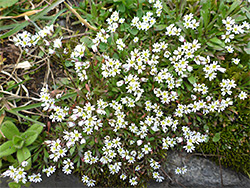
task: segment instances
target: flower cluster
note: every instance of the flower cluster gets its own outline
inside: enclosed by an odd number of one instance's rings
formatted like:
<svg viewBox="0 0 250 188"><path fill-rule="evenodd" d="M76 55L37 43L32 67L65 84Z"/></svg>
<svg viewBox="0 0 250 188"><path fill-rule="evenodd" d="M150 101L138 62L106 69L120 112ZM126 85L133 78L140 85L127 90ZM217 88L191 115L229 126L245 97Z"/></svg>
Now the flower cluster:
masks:
<svg viewBox="0 0 250 188"><path fill-rule="evenodd" d="M66 115L68 115L68 112L69 108L67 107L61 108L60 106L56 106L55 103L55 99L50 97L49 90L48 91L48 86L46 85L47 86L43 88L40 93L41 99L42 103L43 102L42 106L44 107L43 110L53 110L54 112L48 117L53 120L51 121L53 122L55 121L62 122L63 119L64 120ZM57 94L56 99L57 97L57 99L61 97L61 94Z"/></svg>
<svg viewBox="0 0 250 188"><path fill-rule="evenodd" d="M102 69L101 67L102 71L103 69L102 74L104 78L110 77L114 77L118 74L120 74L121 68L120 70L121 64L116 58L116 60L111 58L107 56L104 56L105 60L105 64L102 64Z"/></svg>
<svg viewBox="0 0 250 188"><path fill-rule="evenodd" d="M74 168L74 163L69 160L71 159L67 159L63 161L64 167L63 165L62 171L66 174L68 175L72 173L72 171Z"/></svg>
<svg viewBox="0 0 250 188"><path fill-rule="evenodd" d="M41 174L39 173L35 174L34 172L32 175L28 176L29 181L31 182L38 183L42 181Z"/></svg>
<svg viewBox="0 0 250 188"><path fill-rule="evenodd" d="M116 41L116 42L118 50L124 51L123 50L125 47L125 45L121 38Z"/></svg>
<svg viewBox="0 0 250 188"><path fill-rule="evenodd" d="M13 167L15 166L9 166L9 169L2 174L3 177L9 177L17 183L20 181L25 184L27 181L27 176L26 178L27 172L24 171L24 168L21 167L17 168Z"/></svg>
<svg viewBox="0 0 250 188"><path fill-rule="evenodd" d="M151 4L154 3L153 6L155 9L156 7L156 14L159 18L162 12L163 6L161 1L159 0L149 0L150 5Z"/></svg>
<svg viewBox="0 0 250 188"><path fill-rule="evenodd" d="M181 30L182 29L178 28L173 24L172 24L167 27L166 28L167 31L164 33L168 36L180 36ZM165 56L167 59L166 55Z"/></svg>
<svg viewBox="0 0 250 188"><path fill-rule="evenodd" d="M74 49L74 50L71 54L71 58L78 58L79 57L80 58L84 56L85 48L85 47L84 43L77 45Z"/></svg>
<svg viewBox="0 0 250 188"><path fill-rule="evenodd" d="M55 166L51 166L47 168L45 168L41 171L47 174L45 175L48 177L49 177L56 171L56 167Z"/></svg>
<svg viewBox="0 0 250 188"><path fill-rule="evenodd" d="M97 181L94 180L89 178L88 176L84 175L83 175L82 179L83 183L86 183L87 185L87 186L91 187L95 186L95 182Z"/></svg>
<svg viewBox="0 0 250 188"><path fill-rule="evenodd" d="M33 34L32 34L29 32L25 31L22 33L20 33L13 37L13 39L12 39L16 46L21 46L25 51L29 51L29 48L34 47L38 44L41 43L45 44L46 47L45 52L47 52L49 54L54 54L56 49L61 48L62 48L62 38L60 38L52 39L52 35L54 31L54 26L52 25L48 26L46 26L42 29L40 29L37 33Z"/></svg>
<svg viewBox="0 0 250 188"><path fill-rule="evenodd" d="M142 18L142 22L141 22L139 17L134 17L131 22L131 26L135 26L138 30L142 30L146 31L152 27L156 22L156 19L153 17L154 13L153 13L150 11L146 13ZM154 0L150 0L152 1L149 1L149 3L154 3L153 7L156 8L156 12L155 12L158 17L161 15L162 9L163 7L161 1L157 0L156 3Z"/></svg>
<svg viewBox="0 0 250 188"><path fill-rule="evenodd" d="M191 13L187 15L185 15L183 19L184 19L184 27L188 29L189 28L193 29L193 30L197 28L199 26L199 22L197 22L193 17L195 16Z"/></svg>
<svg viewBox="0 0 250 188"><path fill-rule="evenodd" d="M233 38L234 40L235 35L242 34L246 31L244 29L248 30L250 29L250 25L249 23L245 21L240 25L236 24L234 19L228 16L227 18L222 20L222 22L224 25L226 29L226 33L221 36L221 37L225 42L226 43L232 43ZM232 45L228 44L230 45L226 46L225 47L229 53L233 53L234 49L233 49Z"/></svg>
<svg viewBox="0 0 250 188"><path fill-rule="evenodd" d="M101 144L98 154L89 149L84 150L81 160L87 165L101 164L102 171L105 166L109 169L110 174L120 174L120 178L125 181L129 176L128 180L131 185L138 185L138 176L131 176L124 169L128 163L134 171L139 172L144 169L137 162L146 158L154 153L154 134L163 135L160 137L161 149L165 150L176 147L179 143L188 153L194 151L196 145L204 142L208 139L207 135L193 130L188 126L183 126L182 117L199 112L205 115L209 113L221 112L234 103L231 98L219 99L209 93L210 89L207 84L200 82L196 77L191 90L191 97L193 101L183 102L180 99L178 89L183 88L182 84L186 78L191 81L191 74L198 70L203 70L208 81L216 79L218 74L222 74L226 72L226 68L217 61L212 61L209 56L202 56L197 51L202 47L197 38L189 42L183 37L181 29L172 24L166 28L166 37L172 37L179 36L181 44L175 48L170 48L167 42L163 39L153 42L151 50L134 48L129 52L130 56L123 61L111 58L108 54L102 54L101 75L106 79L114 79L118 77L115 81L117 87L123 92L123 96L118 100L105 101L102 97L94 103L87 101L78 106L74 107L71 115L67 114L62 118L69 117L67 123L69 129L74 128L72 131L65 130L63 137L64 141L57 140L54 144L50 144L50 158L54 161L58 161L59 157L65 157L67 149L61 149L60 142L64 142L69 150L78 143L83 147L86 143ZM79 79L83 82L89 78L88 73L91 63L88 61L82 62L74 56L75 69ZM130 114L126 110L130 109L141 108L141 103L145 104L143 106L146 113L142 116L138 122L129 121ZM231 89L236 87L234 80L227 79L218 84L222 87L221 92L222 97L226 94L231 95ZM150 166L153 170L152 176L158 183L164 179L157 170L160 166L159 162L152 158L150 160ZM149 82L154 82L154 88L151 90L157 99L157 103L150 100L144 100L143 96ZM94 51L98 51L100 41L107 42L103 38L106 31L103 29L97 34L97 38L93 39L96 46ZM199 25L194 21L192 13L184 16L185 24L189 23L194 26L185 26L194 29ZM119 21L119 13L115 11L108 20L110 25ZM126 42L123 42L122 38L118 38L116 41L118 51L126 49ZM95 186L95 181L84 174L82 180L89 186ZM89 140L90 136L99 133L103 129L102 138L95 139L94 142ZM44 102L51 100L48 93L43 91L41 97ZM148 11L142 19L146 22L151 19L153 14ZM123 138L123 130L128 131L134 140ZM63 170L67 175L71 173L71 165L66 165ZM176 173L184 173L188 170L185 167L176 169ZM173 108L167 114L164 112L166 109L165 105L173 105ZM54 104L55 119L58 119L57 114L60 110ZM131 23L137 27L138 18L134 17ZM118 134L111 136L103 130L108 130ZM239 96L242 99L246 98L246 94L242 91ZM175 134L175 138L169 135L170 131ZM131 149L135 144L137 149ZM168 68L162 64L169 64ZM112 31L108 28L107 32ZM152 138L151 142L148 138Z"/></svg>
<svg viewBox="0 0 250 188"><path fill-rule="evenodd" d="M70 147L75 145L75 143L80 141L81 145L82 144L86 142L84 138L82 138L82 134L77 131L79 130L74 130L73 132L69 132L65 130L63 133L64 133L63 139L68 142L66 144L69 149Z"/></svg>
<svg viewBox="0 0 250 188"><path fill-rule="evenodd" d="M205 78L209 78L209 81L211 81L216 78L217 73L215 72L219 70L219 71L223 73L227 70L224 68L220 67L220 65L218 65L218 61L212 61L214 62L210 64L206 64L204 68L203 69L205 73Z"/></svg>
<svg viewBox="0 0 250 188"><path fill-rule="evenodd" d="M176 168L175 171L176 174L184 174L188 171L187 170L186 166L182 167L181 168L179 167Z"/></svg>
<svg viewBox="0 0 250 188"><path fill-rule="evenodd" d="M119 26L119 22L120 24L124 23L125 19L123 18L119 18L119 12L115 11L114 11L111 16L111 17L106 20L109 25L107 31L113 33L114 33Z"/></svg>
<svg viewBox="0 0 250 188"><path fill-rule="evenodd" d="M233 94L232 93L231 89L236 87L235 81L233 80L231 80L227 79L226 81L224 78L220 84L222 93L221 93L223 96L227 94L229 95Z"/></svg>
<svg viewBox="0 0 250 188"><path fill-rule="evenodd" d="M2 174L3 177L9 177L17 183L22 182L24 184L28 183L27 182L27 179L31 182L37 183L42 181L40 173L36 174L32 173L34 174L27 176L27 172L25 172L24 167L26 167L28 163L27 161L23 161L21 164L22 167L15 168L14 166L9 166L9 169Z"/></svg>
<svg viewBox="0 0 250 188"><path fill-rule="evenodd" d="M78 73L79 80L83 81L88 79L88 77L86 71L89 67L90 66L90 62L89 61L81 62L76 60L75 64L75 68L77 75Z"/></svg>
<svg viewBox="0 0 250 188"><path fill-rule="evenodd" d="M51 160L52 158L54 162L57 162L59 159L64 157L65 156L66 156L67 149L62 147L61 144L60 146L61 140L59 139L55 140L57 141L51 140L53 141L49 141L49 140L45 142L47 146L48 145L50 148L51 155L50 153L49 157Z"/></svg>

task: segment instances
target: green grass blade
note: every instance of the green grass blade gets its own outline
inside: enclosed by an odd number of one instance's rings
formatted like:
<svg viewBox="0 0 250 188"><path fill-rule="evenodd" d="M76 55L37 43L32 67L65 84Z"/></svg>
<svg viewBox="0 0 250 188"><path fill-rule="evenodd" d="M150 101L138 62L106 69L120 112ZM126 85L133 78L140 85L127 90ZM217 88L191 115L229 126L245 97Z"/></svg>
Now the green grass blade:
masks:
<svg viewBox="0 0 250 188"><path fill-rule="evenodd" d="M0 31L11 29L17 26L18 25L20 24L8 24L10 25L5 25L0 27Z"/></svg>
<svg viewBox="0 0 250 188"><path fill-rule="evenodd" d="M238 6L238 9L241 3L241 1L237 0L230 6L230 8L227 13L225 17L229 16L230 13L234 11Z"/></svg>
<svg viewBox="0 0 250 188"><path fill-rule="evenodd" d="M61 10L54 16L53 15L53 19L51 21L50 25L53 24L54 24L54 23L58 17L66 11L68 10L66 8Z"/></svg>
<svg viewBox="0 0 250 188"><path fill-rule="evenodd" d="M49 11L53 9L61 3L65 1L63 0L58 0L58 1L52 4L46 8L42 11L35 15L30 17L30 18L33 22L35 21L49 12ZM10 36L14 34L19 31L25 27L29 25L30 22L26 21L24 21L24 22L19 25L18 25L13 29L0 36L0 39L2 39Z"/></svg>
<svg viewBox="0 0 250 188"><path fill-rule="evenodd" d="M45 127L45 124L42 123L33 119L23 115L15 111L11 110L4 109L7 111L5 112L8 112L14 115L21 117L26 120L30 121L34 123L36 123Z"/></svg>
<svg viewBox="0 0 250 188"><path fill-rule="evenodd" d="M15 112L21 111L24 110L28 110L36 108L41 107L41 104L44 102L40 102L38 103L32 104L25 106L13 108L11 110Z"/></svg>

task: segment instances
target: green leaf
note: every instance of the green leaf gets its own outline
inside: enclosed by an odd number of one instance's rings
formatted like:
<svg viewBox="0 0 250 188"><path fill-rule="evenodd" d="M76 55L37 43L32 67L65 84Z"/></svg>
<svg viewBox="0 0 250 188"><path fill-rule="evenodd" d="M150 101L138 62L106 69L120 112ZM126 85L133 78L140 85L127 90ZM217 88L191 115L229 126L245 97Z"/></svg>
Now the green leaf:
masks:
<svg viewBox="0 0 250 188"><path fill-rule="evenodd" d="M244 47L244 51L248 54L250 54L250 48L248 48Z"/></svg>
<svg viewBox="0 0 250 188"><path fill-rule="evenodd" d="M246 20L248 18L245 16L239 16L236 18L235 19L236 22L240 22Z"/></svg>
<svg viewBox="0 0 250 188"><path fill-rule="evenodd" d="M188 78L188 81L192 84L196 83L196 81L195 77L192 76Z"/></svg>
<svg viewBox="0 0 250 188"><path fill-rule="evenodd" d="M44 147L44 157L49 158L49 155L46 149Z"/></svg>
<svg viewBox="0 0 250 188"><path fill-rule="evenodd" d="M21 188L21 185L15 182L9 182L8 184L9 188Z"/></svg>
<svg viewBox="0 0 250 188"><path fill-rule="evenodd" d="M7 156L12 154L16 152L16 149L13 145L12 141L8 141L4 143L0 146L0 158L4 157L2 156Z"/></svg>
<svg viewBox="0 0 250 188"><path fill-rule="evenodd" d="M174 17L166 3L163 3L163 9L168 15L169 16L174 19L176 19L175 15Z"/></svg>
<svg viewBox="0 0 250 188"><path fill-rule="evenodd" d="M95 142L94 140L91 140L88 145L92 147L94 146Z"/></svg>
<svg viewBox="0 0 250 188"><path fill-rule="evenodd" d="M107 44L102 42L101 42L99 46L100 50L100 51L105 52L107 49Z"/></svg>
<svg viewBox="0 0 250 188"><path fill-rule="evenodd" d="M136 13L139 18L141 18L143 14L143 12L141 8L139 9L138 10Z"/></svg>
<svg viewBox="0 0 250 188"><path fill-rule="evenodd" d="M139 30L135 28L131 29L130 28L128 29L131 34L133 35L137 35L139 31L137 31Z"/></svg>
<svg viewBox="0 0 250 188"><path fill-rule="evenodd" d="M212 138L213 142L218 142L220 139L220 133L216 133L213 138L213 140Z"/></svg>
<svg viewBox="0 0 250 188"><path fill-rule="evenodd" d="M54 16L52 16L52 19L49 19L50 21L49 25L55 24L54 23L60 15L66 11L68 10L65 8L61 10Z"/></svg>
<svg viewBox="0 0 250 188"><path fill-rule="evenodd" d="M210 42L205 43L210 47L214 49L215 50L216 50L220 51L224 49L224 48L220 46Z"/></svg>
<svg viewBox="0 0 250 188"><path fill-rule="evenodd" d="M96 4L94 3L92 3L91 10L91 15L95 18L97 18L98 14L97 15Z"/></svg>
<svg viewBox="0 0 250 188"><path fill-rule="evenodd" d="M168 25L164 24L159 24L161 25L155 25L155 29L153 30L157 31L160 31L165 29Z"/></svg>
<svg viewBox="0 0 250 188"><path fill-rule="evenodd" d="M242 1L236 0L234 2L230 7L230 8L227 13L225 17L226 17L238 7L240 7L238 6L242 3L240 2Z"/></svg>
<svg viewBox="0 0 250 188"><path fill-rule="evenodd" d="M23 147L22 149L17 150L17 158L20 165L23 161L27 161L28 163L28 164L24 169L26 170L30 169L31 165L31 154L28 148L27 147Z"/></svg>
<svg viewBox="0 0 250 188"><path fill-rule="evenodd" d="M151 141L156 140L154 139L156 138L152 137L148 140Z"/></svg>
<svg viewBox="0 0 250 188"><path fill-rule="evenodd" d="M5 26L1 25L0 30L1 31L2 31L6 30L11 29L17 26L19 24L11 24L7 25L3 25Z"/></svg>
<svg viewBox="0 0 250 188"><path fill-rule="evenodd" d="M215 37L211 39L210 38L210 42L212 42L221 46L222 47L226 46L225 45L221 40L216 37Z"/></svg>
<svg viewBox="0 0 250 188"><path fill-rule="evenodd" d="M0 7L4 8L9 7L13 5L17 2L19 1L17 0L0 0Z"/></svg>
<svg viewBox="0 0 250 188"><path fill-rule="evenodd" d="M36 132L37 131L31 131L33 130L28 131L28 130L22 134L21 137L22 138L24 142L24 146L27 146L31 144L37 139L38 135Z"/></svg>
<svg viewBox="0 0 250 188"><path fill-rule="evenodd" d="M11 84L10 88L9 86L8 89L6 89L6 91L10 91L20 85L29 80L31 79L26 79L28 80L24 80L20 82L19 82L16 84Z"/></svg>
<svg viewBox="0 0 250 188"><path fill-rule="evenodd" d="M84 42L84 43L87 47L91 47L93 44L92 40L89 38L91 37L85 36L81 38L80 41L80 42Z"/></svg>
<svg viewBox="0 0 250 188"><path fill-rule="evenodd" d="M250 12L244 7L241 8L241 9L243 13L245 13L249 20L250 18Z"/></svg>
<svg viewBox="0 0 250 188"><path fill-rule="evenodd" d="M75 151L76 147L76 145L69 150L69 151L71 155L72 156Z"/></svg>
<svg viewBox="0 0 250 188"><path fill-rule="evenodd" d="M222 17L224 20L226 13L227 9L227 5L226 7L225 2L221 1L219 7L220 12L221 11Z"/></svg>
<svg viewBox="0 0 250 188"><path fill-rule="evenodd" d="M7 156L6 157L7 161L11 163L15 163L17 160L11 155Z"/></svg>
<svg viewBox="0 0 250 188"><path fill-rule="evenodd" d="M206 29L207 24L208 26L209 20L209 12L204 10L201 10L200 12L201 16L203 19L204 26Z"/></svg>
<svg viewBox="0 0 250 188"><path fill-rule="evenodd" d="M192 86L190 85L186 82L184 82L184 84L189 92L190 91L192 90Z"/></svg>
<svg viewBox="0 0 250 188"><path fill-rule="evenodd" d="M132 3L136 2L133 0L123 0L123 4L129 9L132 9L137 7Z"/></svg>
<svg viewBox="0 0 250 188"><path fill-rule="evenodd" d="M64 66L69 67L73 66L73 63L71 61L67 61L66 59L65 64L66 65Z"/></svg>
<svg viewBox="0 0 250 188"><path fill-rule="evenodd" d="M22 148L24 144L24 140L22 139L23 138L17 135L15 135L12 140L13 143L15 148L20 149Z"/></svg>
<svg viewBox="0 0 250 188"><path fill-rule="evenodd" d="M2 132L6 138L10 140L16 135L20 135L20 133L18 129L15 125L15 124L10 121L5 121L2 126L1 129Z"/></svg>
<svg viewBox="0 0 250 188"><path fill-rule="evenodd" d="M125 13L126 8L124 4L122 3L121 2L118 6L118 10L123 13L124 11Z"/></svg>
<svg viewBox="0 0 250 188"><path fill-rule="evenodd" d="M38 124L34 124L25 131L35 131L38 135L42 132L43 128L44 127Z"/></svg>
<svg viewBox="0 0 250 188"><path fill-rule="evenodd" d="M208 125L204 125L204 129L205 131L209 130L209 129Z"/></svg>

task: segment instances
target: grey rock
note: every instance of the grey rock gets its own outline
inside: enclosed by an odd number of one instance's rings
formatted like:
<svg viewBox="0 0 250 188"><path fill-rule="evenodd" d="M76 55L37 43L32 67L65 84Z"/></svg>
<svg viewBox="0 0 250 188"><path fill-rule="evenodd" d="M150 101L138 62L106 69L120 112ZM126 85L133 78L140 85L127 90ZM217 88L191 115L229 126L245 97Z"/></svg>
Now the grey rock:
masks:
<svg viewBox="0 0 250 188"><path fill-rule="evenodd" d="M168 153L168 161L166 164L165 170L169 175L172 180L170 184L174 187L181 187L181 185L188 187L199 187L206 188L221 187L223 182L224 187L250 188L250 179L240 173L238 173L229 169L223 168L223 166L220 170L220 167L206 158L199 157L189 154L182 152L183 153L172 151ZM183 175L179 175L175 174L176 167L182 167L187 166L188 172ZM221 180L222 175L222 182Z"/></svg>

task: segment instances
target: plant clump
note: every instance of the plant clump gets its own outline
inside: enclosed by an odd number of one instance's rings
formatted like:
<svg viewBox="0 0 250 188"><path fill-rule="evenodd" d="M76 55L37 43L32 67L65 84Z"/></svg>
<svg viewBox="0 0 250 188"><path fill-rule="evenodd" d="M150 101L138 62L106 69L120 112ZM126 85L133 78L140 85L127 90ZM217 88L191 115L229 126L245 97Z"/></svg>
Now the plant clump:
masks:
<svg viewBox="0 0 250 188"><path fill-rule="evenodd" d="M206 41L201 37L205 24L200 15L188 12L175 24L169 18L166 6L159 0L149 0L140 5L139 9L128 16L123 13L123 9L112 10L103 27L98 32L93 31L90 37L83 37L80 43L67 45L62 42L63 38L53 38L53 24L34 35L26 32L19 34L13 39L16 45L21 46L28 52L33 44L46 44L44 50L52 57L64 59L72 65L70 75L72 83L62 87L60 94L51 95L51 87L47 85L41 89L40 97L42 102L43 111L48 113L49 118L54 127L55 135L49 135L45 142L48 161L42 170L48 177L62 166L62 171L67 175L79 171L82 180L87 186L104 185L103 174L107 177L119 177L119 185L134 186L141 186L147 178L152 178L159 182L164 181L164 171L162 167L168 150L178 149L191 153L201 144L205 146L209 139L211 129L208 126L211 117L216 117L225 113L237 103L242 103L249 98L246 87L243 86L241 78L232 75L232 66L240 70L240 65L245 66L237 54L247 45L237 46L237 41L241 37L249 36L250 24L245 21L241 23L229 16L221 17L220 35L214 36ZM176 167L175 174L184 174L188 172L187 167ZM72 100L66 100L62 97L71 92L75 93ZM29 176L29 181L40 182L39 175ZM212 140L217 143L220 138L220 132ZM214 54L209 53L212 47Z"/></svg>

